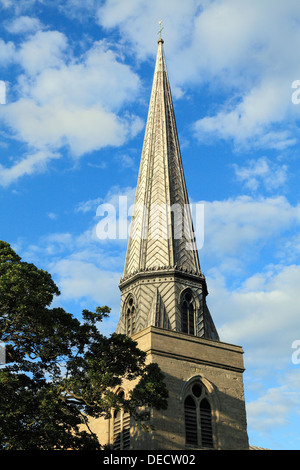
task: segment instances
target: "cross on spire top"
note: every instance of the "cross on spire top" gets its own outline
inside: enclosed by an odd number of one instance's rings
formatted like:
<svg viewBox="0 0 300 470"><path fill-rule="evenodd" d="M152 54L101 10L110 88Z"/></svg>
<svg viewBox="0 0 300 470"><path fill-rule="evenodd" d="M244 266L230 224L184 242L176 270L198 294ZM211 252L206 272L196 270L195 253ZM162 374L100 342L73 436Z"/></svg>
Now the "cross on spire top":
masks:
<svg viewBox="0 0 300 470"><path fill-rule="evenodd" d="M160 31L159 29L158 34L161 36L158 38L162 39L161 37L162 29L163 31L164 27L162 27L162 20L161 20L158 22L160 26Z"/></svg>

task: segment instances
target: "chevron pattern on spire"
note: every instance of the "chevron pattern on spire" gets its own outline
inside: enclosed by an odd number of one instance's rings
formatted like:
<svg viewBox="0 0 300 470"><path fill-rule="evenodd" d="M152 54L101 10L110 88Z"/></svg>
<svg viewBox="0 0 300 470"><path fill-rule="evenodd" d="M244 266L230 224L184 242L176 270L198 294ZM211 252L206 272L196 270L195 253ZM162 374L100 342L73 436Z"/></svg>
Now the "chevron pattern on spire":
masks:
<svg viewBox="0 0 300 470"><path fill-rule="evenodd" d="M131 335L150 326L177 331L187 334L218 340L218 334L206 303L207 290L206 281L200 267L183 169L169 81L163 47L163 41L160 37L159 41L151 95L142 153L133 214L123 277L119 285L121 293L121 309L117 332ZM128 308L129 302L136 308L134 321Z"/></svg>
<svg viewBox="0 0 300 470"><path fill-rule="evenodd" d="M124 273L124 278L130 277L134 273L151 269L159 269L169 267L177 267L197 274L201 272L195 240L179 145L178 136L169 81L163 47L163 41L160 37L158 44L158 49L153 82L145 134L135 200L135 209L127 252Z"/></svg>

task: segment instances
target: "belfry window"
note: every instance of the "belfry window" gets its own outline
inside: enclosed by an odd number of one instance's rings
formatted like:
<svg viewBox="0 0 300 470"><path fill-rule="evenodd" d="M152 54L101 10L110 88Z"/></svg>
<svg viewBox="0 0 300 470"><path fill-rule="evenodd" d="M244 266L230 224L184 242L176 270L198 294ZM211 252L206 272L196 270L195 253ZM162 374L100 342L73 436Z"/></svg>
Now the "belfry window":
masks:
<svg viewBox="0 0 300 470"><path fill-rule="evenodd" d="M130 414L125 412L121 410L116 410L113 414L113 450L126 450L130 449ZM124 395L124 391L120 391L120 396Z"/></svg>
<svg viewBox="0 0 300 470"><path fill-rule="evenodd" d="M212 447L213 445L212 434L212 425L211 408L209 403L207 399L205 397L200 403L200 414L201 436L201 440L202 446L207 447Z"/></svg>
<svg viewBox="0 0 300 470"><path fill-rule="evenodd" d="M204 447L213 448L213 439L212 416L211 408L206 389L200 383L196 382L189 390L184 402L185 433L186 445L197 447Z"/></svg>
<svg viewBox="0 0 300 470"><path fill-rule="evenodd" d="M193 445L197 446L198 442L197 431L197 415L196 404L194 400L191 396L188 396L184 402L185 424L186 444Z"/></svg>
<svg viewBox="0 0 300 470"><path fill-rule="evenodd" d="M134 302L132 297L130 297L127 302L126 309L125 308L126 316L126 333L129 337L130 336L135 333L135 309Z"/></svg>
<svg viewBox="0 0 300 470"><path fill-rule="evenodd" d="M183 293L181 300L181 312L182 328L182 332L187 333L193 335L195 334L195 318L194 311L195 313L193 298L192 293L188 290Z"/></svg>

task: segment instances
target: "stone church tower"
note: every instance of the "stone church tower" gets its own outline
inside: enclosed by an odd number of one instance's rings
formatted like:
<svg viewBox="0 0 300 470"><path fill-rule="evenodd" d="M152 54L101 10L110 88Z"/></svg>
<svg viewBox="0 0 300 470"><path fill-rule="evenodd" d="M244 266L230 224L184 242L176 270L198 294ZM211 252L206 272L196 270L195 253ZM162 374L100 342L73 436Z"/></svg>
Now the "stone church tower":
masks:
<svg viewBox="0 0 300 470"><path fill-rule="evenodd" d="M117 332L130 335L147 354L148 361L157 363L164 374L169 393L168 409L163 411L152 410L151 421L155 428L154 432L142 432L130 424L130 417L120 413L98 426L98 430L105 439L100 443L111 443L115 449L169 450L198 449L249 449L248 442L243 385L243 352L242 347L221 342L206 303L207 289L206 281L200 267L184 175L172 100L162 41L161 37L158 41L158 50L135 199L135 210L132 221L123 277L120 282L121 300L121 309ZM126 394L126 387L119 392Z"/></svg>

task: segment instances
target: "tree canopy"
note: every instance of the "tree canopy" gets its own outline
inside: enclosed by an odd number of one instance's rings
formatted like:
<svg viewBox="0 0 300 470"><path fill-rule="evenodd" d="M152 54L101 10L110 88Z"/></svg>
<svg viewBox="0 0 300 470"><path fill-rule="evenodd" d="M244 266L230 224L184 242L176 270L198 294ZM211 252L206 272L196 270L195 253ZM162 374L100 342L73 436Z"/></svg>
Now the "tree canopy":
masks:
<svg viewBox="0 0 300 470"><path fill-rule="evenodd" d="M21 259L8 243L0 241L0 340L6 347L6 364L0 367L0 449L7 450L102 449L98 439L89 427L89 418L110 417L111 410L122 409L130 413L138 423L147 423L146 407L166 408L168 395L162 374L157 364L146 364L146 354L137 348L137 343L127 336L114 333L107 337L101 334L99 326L110 310L107 306L97 307L94 312L84 309L80 319L60 308L50 308L54 297L60 295L59 290L49 273ZM126 398L117 392L124 379L137 383Z"/></svg>

